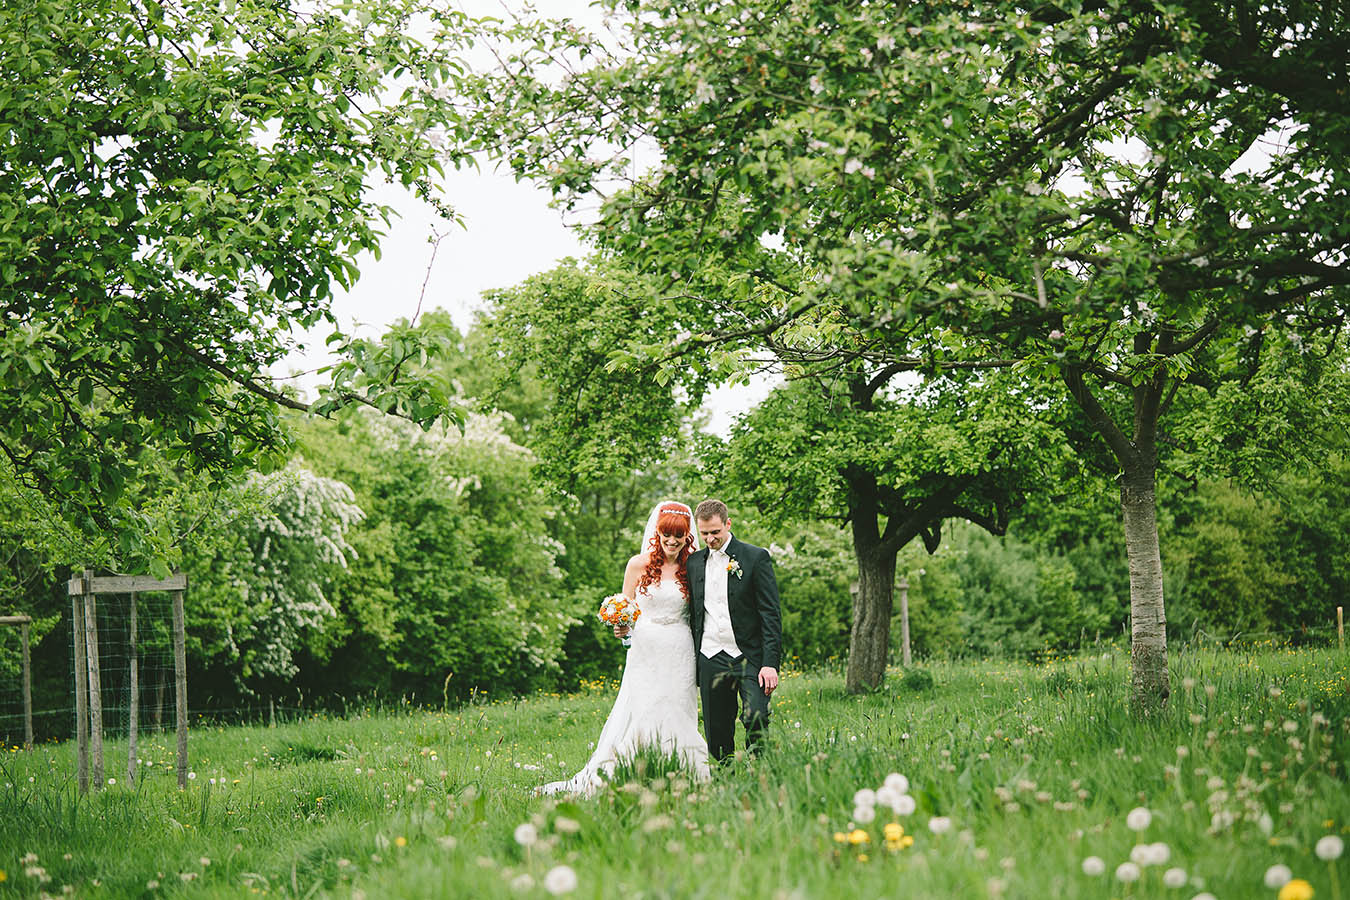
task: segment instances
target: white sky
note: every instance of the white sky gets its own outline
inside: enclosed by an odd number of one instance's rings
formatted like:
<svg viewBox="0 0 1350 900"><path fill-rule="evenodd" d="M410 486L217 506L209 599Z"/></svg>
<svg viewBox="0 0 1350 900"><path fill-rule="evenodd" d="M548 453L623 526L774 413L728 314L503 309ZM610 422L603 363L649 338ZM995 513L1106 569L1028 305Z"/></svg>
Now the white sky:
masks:
<svg viewBox="0 0 1350 900"><path fill-rule="evenodd" d="M497 174L486 164L482 170L450 171L444 180L444 199L464 217L463 229L440 218L430 206L399 186L379 186L371 197L398 212L381 243L381 259L365 254L357 260L361 276L350 292L338 292L332 308L342 330L368 337L379 336L392 321L414 316L426 282L423 310L445 308L461 331L469 326L474 312L482 308L482 291L515 285L529 276L552 268L565 257L583 258L589 251L564 223L561 212L549 207L549 194L527 182L518 184L510 174ZM710 408L709 431L725 435L734 417L766 397L771 384L759 381L720 392ZM278 368L277 375L298 374L294 383L308 390L323 378L311 373L330 360L323 347L327 326L305 334L306 351L292 355ZM574 16L587 25L596 26L599 18L585 0L541 0L537 8L547 16ZM461 0L461 6L472 15L500 14L502 7L498 0ZM432 264L432 235L444 234Z"/></svg>

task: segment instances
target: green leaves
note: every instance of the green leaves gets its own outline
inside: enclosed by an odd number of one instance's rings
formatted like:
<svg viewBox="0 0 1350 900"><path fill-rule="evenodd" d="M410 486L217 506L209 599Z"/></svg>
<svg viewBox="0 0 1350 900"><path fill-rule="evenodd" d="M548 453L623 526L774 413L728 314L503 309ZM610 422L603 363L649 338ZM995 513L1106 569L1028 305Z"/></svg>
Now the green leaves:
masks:
<svg viewBox="0 0 1350 900"><path fill-rule="evenodd" d="M220 474L273 465L288 445L275 406L303 404L272 387L268 372L297 346L297 333L329 317L332 286L354 283L359 254L376 248L384 211L364 197L375 171L419 185L461 152L445 140L457 120L444 83L457 69L445 51L404 31L423 5L397 0L363 3L360 17L338 5L304 10L260 0L238 0L227 7L199 0L167 6L102 1L27 3L0 8L0 124L8 138L0 148L0 375L0 446L21 477L54 500L65 515L106 528L135 527L122 498L147 444L189 468ZM428 380L400 387L402 351L372 346L361 362L345 366L321 403L326 411L357 401L425 422L455 417L445 387ZM464 17L437 10L437 28L458 29ZM402 97L390 91L394 72L404 72ZM130 550L125 565L145 565Z"/></svg>

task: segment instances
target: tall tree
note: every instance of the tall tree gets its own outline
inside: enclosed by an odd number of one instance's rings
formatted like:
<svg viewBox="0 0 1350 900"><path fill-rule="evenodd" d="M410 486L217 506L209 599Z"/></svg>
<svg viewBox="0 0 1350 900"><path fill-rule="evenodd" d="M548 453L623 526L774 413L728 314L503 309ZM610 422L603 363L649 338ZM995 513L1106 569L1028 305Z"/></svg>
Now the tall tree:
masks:
<svg viewBox="0 0 1350 900"><path fill-rule="evenodd" d="M848 524L859 576L849 640L846 686L852 692L879 687L888 664L897 554L917 537L931 554L938 549L946 520L965 519L995 534L1003 534L1020 498L1057 477L1067 456L1062 436L1035 416L1028 398L1005 378L1004 384L966 391L941 383L907 397L891 383L892 371L852 369L835 376L796 380L780 388L740 423L720 458L728 486L780 523L792 519L824 519Z"/></svg>
<svg viewBox="0 0 1350 900"><path fill-rule="evenodd" d="M292 331L334 321L329 306L334 286L355 281L358 254L376 250L389 211L369 200L367 190L378 177L400 182L434 200L432 178L454 153L437 147L454 123L448 82L456 72L451 58L411 36L414 17L425 17L436 28L457 29L463 18L422 0L335 2L94 0L43 0L0 6L0 282L0 448L17 476L56 500L59 512L81 526L130 530L121 496L143 446L158 445L193 469L224 471L280 462L286 443L277 407L309 407L272 383L268 370L297 345ZM361 402L426 423L451 410L448 397L434 380L410 380L401 364L436 345L406 328L382 342L358 341L335 331L331 339L342 357L317 405L322 411Z"/></svg>
<svg viewBox="0 0 1350 900"><path fill-rule="evenodd" d="M1267 6L1143 0L1077 0L1034 8L1005 0L867 5L821 0L677 3L608 3L623 28L615 37L527 22L502 30L504 68L478 79L483 124L504 137L517 172L546 181L569 207L603 199L595 234L604 246L654 273L671 297L695 297L719 310L712 326L677 347L635 348L638 361L676 360L679 350L756 346L810 325L811 312L825 302L846 311L850 337L829 351L840 360L872 358L931 371L1000 365L1063 384L1114 461L1130 572L1134 702L1145 711L1168 697L1162 570L1155 513L1159 453L1179 436L1160 427L1177 397L1196 388L1218 397L1260 369L1267 335L1293 331L1309 350L1303 371L1312 384L1328 372L1314 357L1344 320L1350 230L1350 120L1344 109L1347 18L1331 5L1292 2ZM1310 452L1308 423L1326 412L1314 406L1263 409L1287 453ZM659 167L634 181L631 146L658 150ZM1229 428L1217 446L1240 449L1244 435ZM810 276L794 282L786 273L802 266Z"/></svg>

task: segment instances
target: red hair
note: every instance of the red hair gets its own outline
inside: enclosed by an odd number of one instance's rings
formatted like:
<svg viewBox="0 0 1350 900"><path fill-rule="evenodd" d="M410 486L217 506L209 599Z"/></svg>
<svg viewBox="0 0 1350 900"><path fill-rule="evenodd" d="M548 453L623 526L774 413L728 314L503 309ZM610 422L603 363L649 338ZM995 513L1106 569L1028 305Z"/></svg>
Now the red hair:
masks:
<svg viewBox="0 0 1350 900"><path fill-rule="evenodd" d="M683 536L686 540L676 559L676 580L687 603L691 594L687 572L687 561L692 551L692 542L690 538L690 516L683 507L669 506L659 510L655 531L649 545L650 549L647 563L638 583L638 588L645 588L660 582L662 569L666 561L665 552L661 545L661 535Z"/></svg>

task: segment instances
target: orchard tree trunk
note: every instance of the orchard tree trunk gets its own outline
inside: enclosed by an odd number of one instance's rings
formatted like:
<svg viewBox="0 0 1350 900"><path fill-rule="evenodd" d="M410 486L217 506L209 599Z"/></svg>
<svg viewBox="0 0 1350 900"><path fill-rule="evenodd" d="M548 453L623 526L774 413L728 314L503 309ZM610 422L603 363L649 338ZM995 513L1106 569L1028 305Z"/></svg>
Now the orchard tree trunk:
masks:
<svg viewBox="0 0 1350 900"><path fill-rule="evenodd" d="M883 531L880 523L883 513L882 490L872 474L858 467L850 467L843 472L850 486L849 509L855 557L858 564L858 591L854 596L845 689L851 694L874 690L882 685L888 663L895 577L898 553L913 538L921 536L929 552L936 552L940 543L942 520L956 514L977 522L994 533L1000 533L1000 525L952 504L966 484L962 479L955 479L912 505L895 501L884 507L885 526Z"/></svg>
<svg viewBox="0 0 1350 900"><path fill-rule="evenodd" d="M1155 491L1156 471L1154 466L1141 466L1132 471L1127 469L1122 480L1121 503L1129 571L1131 607L1132 705L1136 712L1147 713L1163 705L1170 694L1167 657L1163 579L1157 524Z"/></svg>
<svg viewBox="0 0 1350 900"><path fill-rule="evenodd" d="M858 590L854 598L845 689L851 694L878 688L883 682L889 656L889 638L893 604L893 593L896 562L896 554L877 545L859 546L855 539L855 552L858 564Z"/></svg>
<svg viewBox="0 0 1350 900"><path fill-rule="evenodd" d="M1156 517L1157 428L1165 405L1163 398L1168 381L1164 370L1160 370L1150 379L1132 384L1130 390L1133 412L1132 428L1128 433L1115 422L1085 382L1083 369L1067 364L1060 370L1069 391L1112 451L1121 467L1121 504L1130 581L1132 682L1131 705L1136 714L1146 715L1164 706L1170 694L1167 659L1162 569ZM1135 353L1142 355L1153 351L1153 335L1143 331L1134 337ZM1160 335L1158 349L1164 353L1172 348L1170 334Z"/></svg>

